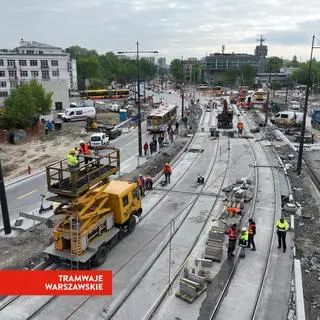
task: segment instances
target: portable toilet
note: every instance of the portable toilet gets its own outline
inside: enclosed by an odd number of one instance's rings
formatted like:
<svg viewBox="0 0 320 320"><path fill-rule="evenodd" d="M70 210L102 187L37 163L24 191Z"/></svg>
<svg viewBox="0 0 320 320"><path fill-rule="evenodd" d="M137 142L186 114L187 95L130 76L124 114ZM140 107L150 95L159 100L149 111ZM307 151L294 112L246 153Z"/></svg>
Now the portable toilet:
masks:
<svg viewBox="0 0 320 320"><path fill-rule="evenodd" d="M119 112L119 118L120 122L127 120L127 110L125 109L120 109Z"/></svg>

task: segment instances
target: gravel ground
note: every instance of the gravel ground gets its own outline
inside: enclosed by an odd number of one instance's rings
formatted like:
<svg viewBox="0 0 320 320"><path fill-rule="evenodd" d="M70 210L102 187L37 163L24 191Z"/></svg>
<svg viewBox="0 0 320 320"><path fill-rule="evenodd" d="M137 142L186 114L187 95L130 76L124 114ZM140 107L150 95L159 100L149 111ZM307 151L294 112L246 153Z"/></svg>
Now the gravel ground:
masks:
<svg viewBox="0 0 320 320"><path fill-rule="evenodd" d="M308 320L319 320L320 312L320 249L319 245L320 241L320 213L319 209L320 205L320 200L311 185L310 179L303 169L299 177L295 171L296 165L295 159L292 163L292 167L287 171L290 179L294 197L301 206L301 215L297 214L295 220L295 242L297 255L297 259L301 259L303 282L305 301L305 306ZM313 152L305 152L305 156L316 170L320 170L319 151ZM283 154L293 153L288 145L278 149Z"/></svg>

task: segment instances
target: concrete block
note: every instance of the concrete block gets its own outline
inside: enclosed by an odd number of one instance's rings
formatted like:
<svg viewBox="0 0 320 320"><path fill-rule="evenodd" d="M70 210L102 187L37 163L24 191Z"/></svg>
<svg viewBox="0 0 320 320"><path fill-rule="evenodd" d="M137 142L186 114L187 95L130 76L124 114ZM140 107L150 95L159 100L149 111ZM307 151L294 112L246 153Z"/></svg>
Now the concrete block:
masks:
<svg viewBox="0 0 320 320"><path fill-rule="evenodd" d="M212 267L213 265L213 261L208 259L202 259L201 262L201 267Z"/></svg>
<svg viewBox="0 0 320 320"><path fill-rule="evenodd" d="M180 282L180 292L182 292L191 297L194 298L197 296L197 289L194 287L190 285L181 279Z"/></svg>
<svg viewBox="0 0 320 320"><path fill-rule="evenodd" d="M188 275L188 277L186 278L190 280L198 283L202 286L206 283L205 282L203 278L194 274L190 275Z"/></svg>

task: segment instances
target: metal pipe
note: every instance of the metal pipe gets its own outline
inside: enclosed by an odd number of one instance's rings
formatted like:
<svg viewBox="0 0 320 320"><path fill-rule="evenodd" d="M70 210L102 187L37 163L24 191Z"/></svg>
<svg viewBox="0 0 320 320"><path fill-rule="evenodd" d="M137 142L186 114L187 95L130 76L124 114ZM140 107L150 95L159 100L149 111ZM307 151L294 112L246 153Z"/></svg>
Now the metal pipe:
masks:
<svg viewBox="0 0 320 320"><path fill-rule="evenodd" d="M138 91L137 89L138 95L138 151L139 157L142 157L142 139L141 120L141 109L140 90L140 79L139 60L139 43L137 41L137 79Z"/></svg>

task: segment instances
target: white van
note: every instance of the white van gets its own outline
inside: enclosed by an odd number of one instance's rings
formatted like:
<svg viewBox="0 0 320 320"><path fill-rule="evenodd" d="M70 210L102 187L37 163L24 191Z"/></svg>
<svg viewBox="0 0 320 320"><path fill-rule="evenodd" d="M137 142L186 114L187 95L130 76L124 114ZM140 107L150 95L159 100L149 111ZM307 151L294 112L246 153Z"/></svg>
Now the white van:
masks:
<svg viewBox="0 0 320 320"><path fill-rule="evenodd" d="M90 147L94 147L93 148L97 147L101 147L109 144L109 137L105 134L107 133L95 133L91 135L90 140Z"/></svg>
<svg viewBox="0 0 320 320"><path fill-rule="evenodd" d="M289 104L289 109L292 110L300 110L300 103L297 101L290 101Z"/></svg>
<svg viewBox="0 0 320 320"><path fill-rule="evenodd" d="M301 112L287 111L283 111L276 114L270 119L271 123L282 126L301 126L301 125L303 121L303 113Z"/></svg>
<svg viewBox="0 0 320 320"><path fill-rule="evenodd" d="M74 108L66 109L64 113L60 113L58 116L64 121L74 121L85 120L88 118L94 119L96 116L96 109L93 107L77 107L79 108Z"/></svg>

